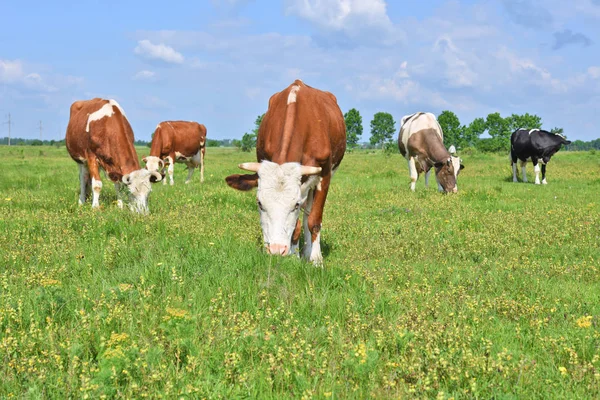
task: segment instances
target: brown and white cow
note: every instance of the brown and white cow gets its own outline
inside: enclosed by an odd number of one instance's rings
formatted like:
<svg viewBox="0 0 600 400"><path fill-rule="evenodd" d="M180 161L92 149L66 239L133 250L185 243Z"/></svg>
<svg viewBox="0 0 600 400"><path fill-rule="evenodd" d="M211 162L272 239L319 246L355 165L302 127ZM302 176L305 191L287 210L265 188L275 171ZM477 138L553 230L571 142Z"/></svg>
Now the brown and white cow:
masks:
<svg viewBox="0 0 600 400"><path fill-rule="evenodd" d="M341 163L346 147L346 138L344 118L333 94L307 86L300 80L296 80L293 84L270 98L268 109L260 126L257 141L257 162L240 164L239 168L250 171L255 174L227 176L226 183L233 188L246 191L258 186L257 199L265 247L270 254L284 255L297 253L302 227L298 216L303 212L304 244L303 256L319 266L322 262L320 239L323 211L332 175Z"/></svg>
<svg viewBox="0 0 600 400"><path fill-rule="evenodd" d="M429 175L432 167L434 167L439 190L446 192L458 192L456 181L458 174L464 167L461 163L460 158L452 156L444 146L442 129L434 115L430 113L419 112L402 118L398 142L400 152L408 161L409 172L411 179L410 189L415 192L416 182L421 171L425 172L425 183L428 187Z"/></svg>
<svg viewBox="0 0 600 400"><path fill-rule="evenodd" d="M185 182L187 185L191 180L195 168L200 166L201 182L204 182L204 162L206 138L207 130L205 126L196 122L178 121L165 121L158 124L154 133L151 146L150 155L143 158L149 171L162 171L165 165L165 161L169 164L168 171L170 178L170 184L174 185L174 163L185 163L188 170L188 176ZM166 185L166 178L162 183Z"/></svg>
<svg viewBox="0 0 600 400"><path fill-rule="evenodd" d="M99 172L100 168L106 171L107 175L115 184L119 208L123 207L121 189L123 184L129 189L130 197L130 208L134 211L144 214L148 212L148 198L151 191L151 182L161 181L162 177L159 173L140 168L138 157L134 147L134 134L123 110L115 100L108 100L97 98L91 100L77 101L72 104L70 110L70 117L66 133L66 147L72 159L78 163L80 174L80 194L79 205L84 204L90 191L93 193L92 207L99 207L99 198L102 187L102 183Z"/></svg>

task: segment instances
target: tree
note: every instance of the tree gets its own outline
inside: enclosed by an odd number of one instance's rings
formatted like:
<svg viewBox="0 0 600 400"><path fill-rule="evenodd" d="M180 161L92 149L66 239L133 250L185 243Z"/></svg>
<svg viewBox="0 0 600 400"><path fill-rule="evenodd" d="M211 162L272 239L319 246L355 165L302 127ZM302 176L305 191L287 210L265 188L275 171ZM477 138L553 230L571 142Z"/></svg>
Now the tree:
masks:
<svg viewBox="0 0 600 400"><path fill-rule="evenodd" d="M392 141L393 136L395 133L395 122L392 115L388 113L384 112L379 112L375 114L373 119L370 124L371 132L370 143L375 146L379 146L383 149L384 144Z"/></svg>
<svg viewBox="0 0 600 400"><path fill-rule="evenodd" d="M362 122L362 118L358 110L352 107L344 116L346 131L347 143L347 147L351 148L355 148L357 146L359 138L362 136L363 130Z"/></svg>
<svg viewBox="0 0 600 400"><path fill-rule="evenodd" d="M511 133L509 121L506 119L501 117L500 113L496 112L488 115L486 119L486 126L491 139L492 140L487 140L481 145L485 145L485 149L481 149L484 151L495 151L508 150L510 143L510 137Z"/></svg>
<svg viewBox="0 0 600 400"><path fill-rule="evenodd" d="M541 117L527 113L521 115L513 114L509 117L506 118L508 126L508 130L512 133L518 129L541 129L542 125Z"/></svg>
<svg viewBox="0 0 600 400"><path fill-rule="evenodd" d="M249 152L256 147L256 142L259 129L265 114L264 113L258 116L255 121L255 126L251 133L245 133L243 136L241 141L239 141L239 146L243 152Z"/></svg>
<svg viewBox="0 0 600 400"><path fill-rule="evenodd" d="M452 111L444 110L438 117L438 122L442 129L444 136L444 143L448 146L453 145L457 146L462 147L461 132L462 131L459 119Z"/></svg>
<svg viewBox="0 0 600 400"><path fill-rule="evenodd" d="M463 127L462 134L461 147L475 147L480 139L479 138L485 131L487 128L485 120L482 118L476 118L467 126Z"/></svg>
<svg viewBox="0 0 600 400"><path fill-rule="evenodd" d="M564 129L562 128L556 127L551 130L551 133L556 134L558 134L566 137L566 135L564 135Z"/></svg>

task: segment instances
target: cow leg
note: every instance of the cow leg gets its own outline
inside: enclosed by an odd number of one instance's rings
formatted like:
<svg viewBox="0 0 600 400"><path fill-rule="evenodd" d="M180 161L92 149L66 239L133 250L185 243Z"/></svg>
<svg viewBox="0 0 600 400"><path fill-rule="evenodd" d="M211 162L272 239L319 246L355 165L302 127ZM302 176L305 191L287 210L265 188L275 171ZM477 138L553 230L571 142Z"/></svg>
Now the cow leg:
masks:
<svg viewBox="0 0 600 400"><path fill-rule="evenodd" d="M80 186L80 190L79 205L83 205L86 201L90 190L90 176L88 168L85 164L81 163L82 164L78 164L79 168Z"/></svg>
<svg viewBox="0 0 600 400"><path fill-rule="evenodd" d="M532 162L534 166L535 178L535 184L538 185L540 184L540 180L539 176L540 172L540 167L538 161L538 159L532 157Z"/></svg>
<svg viewBox="0 0 600 400"><path fill-rule="evenodd" d="M204 163L205 151L205 147L202 147L200 157L200 165L201 183L205 182L204 181Z"/></svg>
<svg viewBox="0 0 600 400"><path fill-rule="evenodd" d="M542 176L542 184L547 184L546 175L546 164L544 163L541 168Z"/></svg>
<svg viewBox="0 0 600 400"><path fill-rule="evenodd" d="M94 156L88 158L88 167L91 178L92 188L92 207L94 208L99 207L99 198L102 188L102 181L100 180L99 169L97 162Z"/></svg>
<svg viewBox="0 0 600 400"><path fill-rule="evenodd" d="M186 178L185 184L189 184L193 175L196 165L191 162L189 163L187 163L188 173L187 180Z"/></svg>
<svg viewBox="0 0 600 400"><path fill-rule="evenodd" d="M117 206L121 209L123 209L123 195L122 190L123 184L120 182L115 182L114 185L117 198Z"/></svg>
<svg viewBox="0 0 600 400"><path fill-rule="evenodd" d="M520 163L521 165L522 181L526 183L528 182L526 172L526 161L521 161Z"/></svg>
<svg viewBox="0 0 600 400"><path fill-rule="evenodd" d="M303 225L304 237L304 243L303 254L304 258L309 259L311 258L312 250L312 236L311 231L309 227L309 216L312 211L316 188L310 191L307 197L307 199L304 205Z"/></svg>
<svg viewBox="0 0 600 400"><path fill-rule="evenodd" d="M309 260L318 266L322 265L323 260L320 243L320 233L322 229L322 221L323 211L331 178L330 173L327 176L323 177L320 183L320 188L316 187L311 211L308 217L308 227L311 234L310 242L312 247L310 252L310 256Z"/></svg>
<svg viewBox="0 0 600 400"><path fill-rule="evenodd" d="M169 163L168 172L170 180L170 185L174 185L174 172L175 154L173 153L167 157Z"/></svg>
<svg viewBox="0 0 600 400"><path fill-rule="evenodd" d="M410 189L414 192L416 186L416 182L418 178L418 172L416 166L414 157L410 157L408 161L409 174L411 179Z"/></svg>
<svg viewBox="0 0 600 400"><path fill-rule="evenodd" d="M429 181L431 170L430 168L425 174L425 187L428 188L429 186Z"/></svg>

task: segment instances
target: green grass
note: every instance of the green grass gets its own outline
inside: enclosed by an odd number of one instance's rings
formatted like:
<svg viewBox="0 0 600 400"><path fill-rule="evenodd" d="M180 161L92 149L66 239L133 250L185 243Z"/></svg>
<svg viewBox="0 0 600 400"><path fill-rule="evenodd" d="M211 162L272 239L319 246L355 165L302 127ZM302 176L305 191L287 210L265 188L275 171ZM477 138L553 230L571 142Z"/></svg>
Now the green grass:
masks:
<svg viewBox="0 0 600 400"><path fill-rule="evenodd" d="M459 176L459 194L444 196L418 182L416 193L410 193L406 162L397 154L390 156L361 152L347 154L333 181L324 216L322 242L325 259L322 270L295 258L271 257L263 253L254 193L239 193L225 186L224 176L237 172L238 162L255 160L253 154L209 148L206 157L206 182L200 185L198 171L190 185L183 185L186 174L178 164L175 187L156 185L150 199L151 216L143 217L117 208L115 191L106 178L99 211L78 204L78 169L63 150L47 147L2 147L0 182L0 398L231 398L508 398L598 398L600 394L600 198L600 154L558 152L548 167L548 185L512 184L508 156L485 155L463 156L466 167Z"/></svg>

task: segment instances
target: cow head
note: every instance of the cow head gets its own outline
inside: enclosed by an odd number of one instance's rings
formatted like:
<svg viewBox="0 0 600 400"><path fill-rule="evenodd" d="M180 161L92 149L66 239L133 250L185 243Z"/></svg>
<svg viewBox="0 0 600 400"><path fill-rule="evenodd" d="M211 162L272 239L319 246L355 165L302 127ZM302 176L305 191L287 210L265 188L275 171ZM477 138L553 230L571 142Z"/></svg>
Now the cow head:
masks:
<svg viewBox="0 0 600 400"><path fill-rule="evenodd" d="M129 190L130 194L130 207L132 211L144 214L149 213L148 204L148 199L151 192L151 183L159 182L163 177L158 171L149 171L145 169L139 169L123 176L121 180L123 184L125 184Z"/></svg>
<svg viewBox="0 0 600 400"><path fill-rule="evenodd" d="M456 178L460 169L464 168L460 163L460 158L451 156L446 161L440 162L434 164L437 180L440 185L445 193L455 193L458 191L456 182L457 182ZM458 164L458 168L455 168L455 164Z"/></svg>
<svg viewBox="0 0 600 400"><path fill-rule="evenodd" d="M158 157L154 156L147 156L142 159L142 160L145 164L145 168L149 171L158 171L164 178L164 174L163 172L165 164L163 160Z"/></svg>
<svg viewBox="0 0 600 400"><path fill-rule="evenodd" d="M321 172L321 167L304 166L298 163L289 163L279 164L268 161L263 161L259 163L248 163L240 164L239 168L256 173L252 175L232 175L226 178L228 185L239 190L249 190L254 187L258 186L257 197L257 202L265 247L270 254L285 255L289 254L292 237L301 209L307 198L311 185L307 184L302 185L302 176L317 175Z"/></svg>

